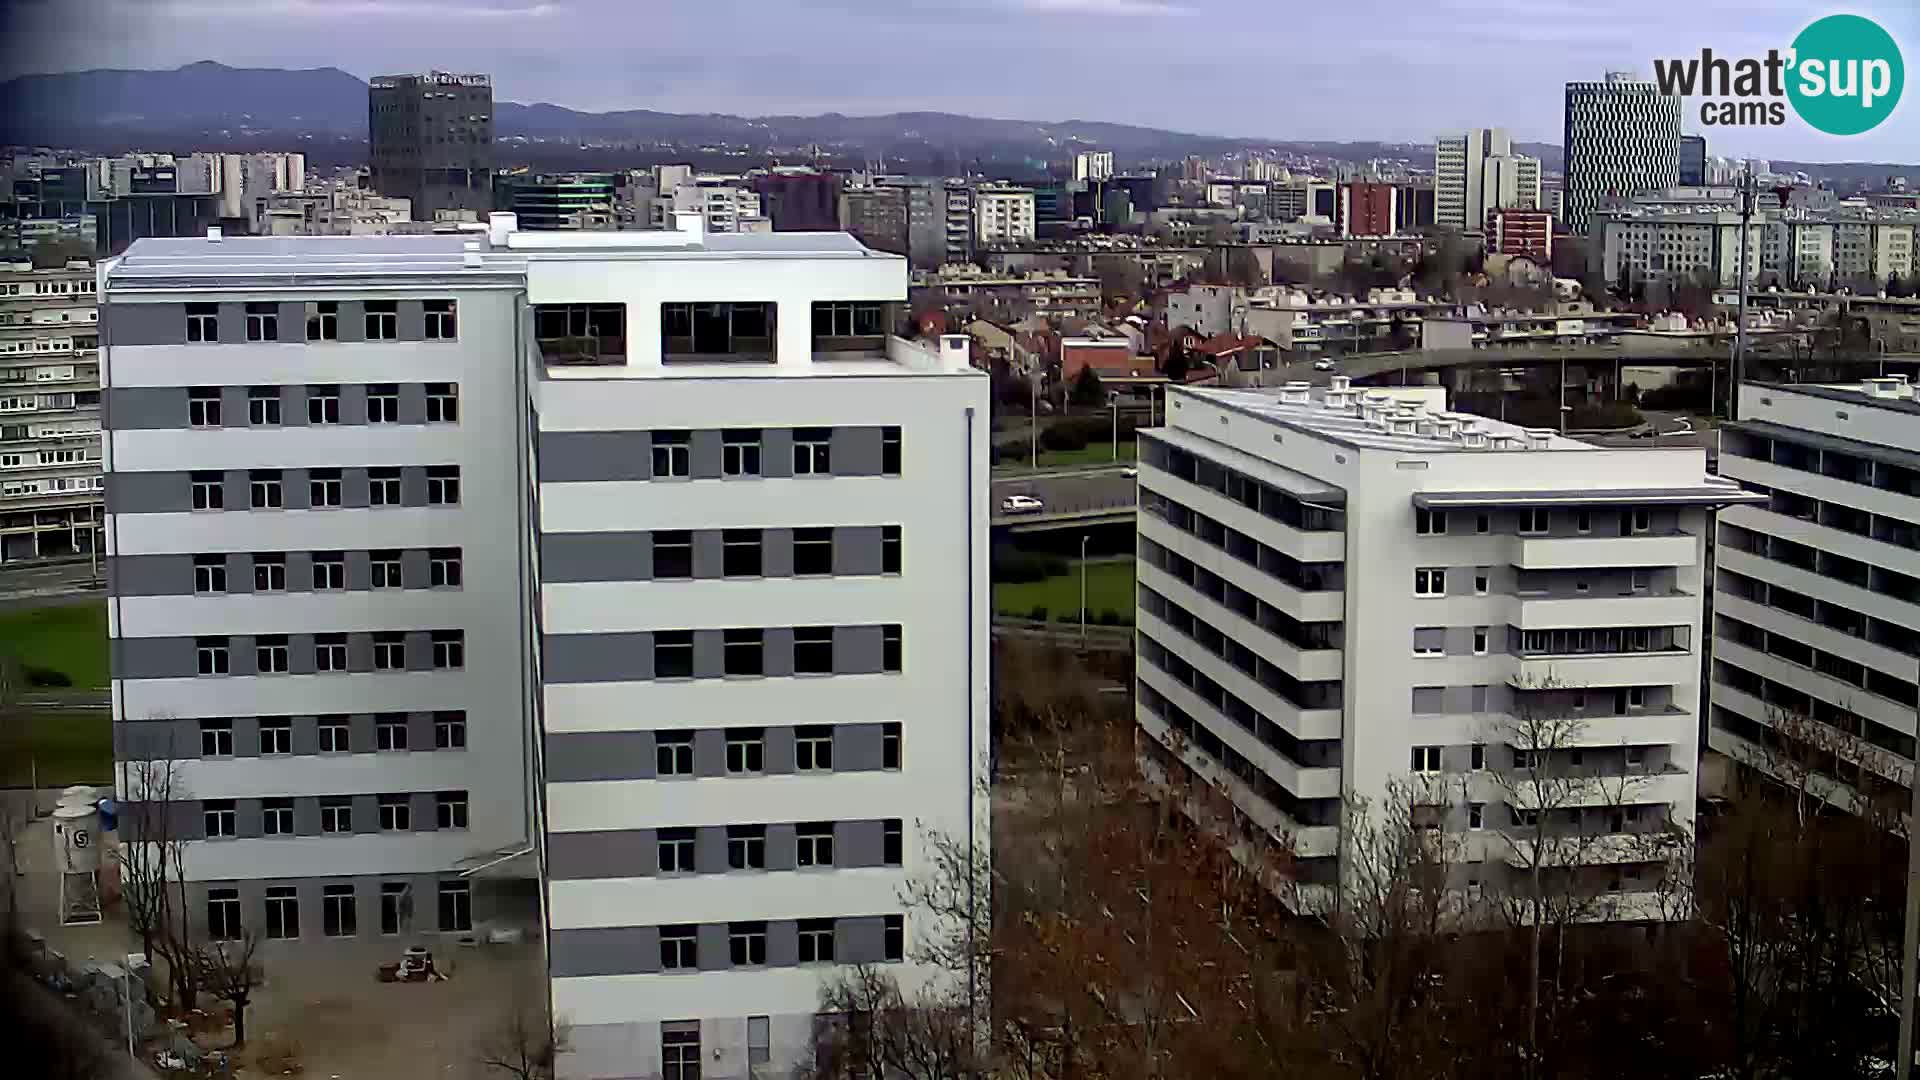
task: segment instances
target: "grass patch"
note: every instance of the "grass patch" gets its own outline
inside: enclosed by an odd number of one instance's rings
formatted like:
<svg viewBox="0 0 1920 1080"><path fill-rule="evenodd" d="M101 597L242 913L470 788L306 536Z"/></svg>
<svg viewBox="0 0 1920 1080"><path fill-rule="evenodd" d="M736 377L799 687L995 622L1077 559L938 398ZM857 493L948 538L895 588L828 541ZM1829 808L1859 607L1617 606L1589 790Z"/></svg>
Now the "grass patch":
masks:
<svg viewBox="0 0 1920 1080"><path fill-rule="evenodd" d="M1093 443L1079 450L1064 451L1041 449L1038 468L1084 467L1114 464L1112 444L1107 442ZM1000 463L1004 466L1024 467L1028 465L1027 447L1021 446L1012 450L1002 449ZM1129 437L1121 442L1119 463L1130 463L1135 460L1137 443Z"/></svg>
<svg viewBox="0 0 1920 1080"><path fill-rule="evenodd" d="M108 709L22 712L0 718L0 787L24 787L35 781L42 789L80 783L109 783L113 776L113 761L111 717Z"/></svg>
<svg viewBox="0 0 1920 1080"><path fill-rule="evenodd" d="M108 683L107 611L103 600L12 610L0 611L0 651L11 653L23 667L43 667L66 673L76 688L105 688Z"/></svg>
<svg viewBox="0 0 1920 1080"><path fill-rule="evenodd" d="M1000 583L993 587L994 608L997 613L1026 618L1037 608L1046 608L1048 620L1066 617L1077 620L1080 609L1081 566L1076 560L1072 573L1029 583ZM1131 624L1135 607L1135 567L1131 557L1105 560L1088 560L1086 564L1087 609L1089 622L1098 622L1103 612L1116 612L1124 623Z"/></svg>

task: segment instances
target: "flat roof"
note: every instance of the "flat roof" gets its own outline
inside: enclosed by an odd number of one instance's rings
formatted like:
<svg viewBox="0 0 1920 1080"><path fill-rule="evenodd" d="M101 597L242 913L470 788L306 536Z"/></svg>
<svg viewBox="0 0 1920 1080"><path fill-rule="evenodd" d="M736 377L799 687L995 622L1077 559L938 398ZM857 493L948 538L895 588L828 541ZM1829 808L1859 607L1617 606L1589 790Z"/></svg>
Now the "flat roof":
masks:
<svg viewBox="0 0 1920 1080"><path fill-rule="evenodd" d="M1357 448L1429 454L1457 452L1514 454L1559 451L1591 451L1596 446L1549 432L1544 448L1519 447L1501 450L1489 446L1472 447L1459 440L1435 435L1398 433L1369 424L1352 410L1331 408L1325 404L1326 387L1310 387L1306 404L1282 401L1282 388L1240 389L1189 387L1181 391L1236 411ZM1530 429L1474 414L1428 412L1426 418L1444 416L1473 423L1479 434L1524 440ZM1392 392L1432 389L1417 387L1353 387L1349 390L1362 395L1385 391L1397 404L1401 397Z"/></svg>
<svg viewBox="0 0 1920 1080"><path fill-rule="evenodd" d="M1852 404L1920 415L1920 402L1910 398L1877 397L1865 391L1860 384L1774 383L1748 382L1743 385L1767 392L1783 392L1799 394Z"/></svg>
<svg viewBox="0 0 1920 1080"><path fill-rule="evenodd" d="M1139 436L1198 454L1303 499L1333 505L1344 505L1346 498L1345 490L1317 478L1282 466L1257 456L1186 430L1168 427L1139 429Z"/></svg>
<svg viewBox="0 0 1920 1080"><path fill-rule="evenodd" d="M1410 497L1414 507L1434 509L1525 506L1544 507L1591 505L1729 505L1767 502L1767 496L1744 489L1734 482L1709 479L1699 485L1655 488L1566 491L1558 489L1483 491L1451 491L1417 492Z"/></svg>
<svg viewBox="0 0 1920 1080"><path fill-rule="evenodd" d="M1843 453L1920 472L1920 454L1894 447L1860 441L1801 428L1761 421L1730 421L1722 424L1723 428ZM1883 399L1872 399L1876 405L1883 403Z"/></svg>

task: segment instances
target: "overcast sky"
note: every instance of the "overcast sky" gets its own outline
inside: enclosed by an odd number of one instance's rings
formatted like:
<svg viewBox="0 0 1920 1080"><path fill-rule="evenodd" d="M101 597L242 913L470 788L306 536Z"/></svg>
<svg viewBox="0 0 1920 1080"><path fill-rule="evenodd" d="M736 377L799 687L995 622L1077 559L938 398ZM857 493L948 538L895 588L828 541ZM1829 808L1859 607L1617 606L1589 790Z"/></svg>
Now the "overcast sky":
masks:
<svg viewBox="0 0 1920 1080"><path fill-rule="evenodd" d="M360 76L434 68L491 73L499 98L596 110L627 108L747 114L935 110L1034 120L1100 119L1204 133L1265 138L1427 140L1443 129L1502 125L1526 140L1561 141L1562 83L1623 67L1651 76L1653 58L1696 55L1703 45L1735 57L1786 47L1806 21L1836 9L1874 17L1901 40L1911 63L1920 29L1916 0L1857 0L1833 10L1806 0L1067 0L1 0L15 17L0 74L106 67L160 68L209 59L237 66L338 67ZM1792 118L1784 128L1702 129L1690 108L1686 127L1708 135L1711 152L1794 159L1920 161L1918 89L1874 132L1850 138L1822 137Z"/></svg>

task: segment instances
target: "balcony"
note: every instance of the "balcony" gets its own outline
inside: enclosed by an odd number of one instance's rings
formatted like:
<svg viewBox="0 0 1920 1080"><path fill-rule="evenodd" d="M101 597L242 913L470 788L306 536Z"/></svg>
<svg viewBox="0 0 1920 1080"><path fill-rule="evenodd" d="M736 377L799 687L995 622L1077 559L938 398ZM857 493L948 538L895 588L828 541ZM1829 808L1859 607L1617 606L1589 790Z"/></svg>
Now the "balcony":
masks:
<svg viewBox="0 0 1920 1080"><path fill-rule="evenodd" d="M1524 630L1598 626L1688 626L1700 616L1701 600L1696 594L1675 593L1668 595L1639 594L1604 596L1546 597L1533 598L1521 593L1516 605L1514 625Z"/></svg>
<svg viewBox="0 0 1920 1080"><path fill-rule="evenodd" d="M1509 681L1514 687L1524 689L1549 686L1582 687L1681 686L1696 684L1700 674L1698 657L1689 649L1676 647L1660 650L1599 654L1535 654L1521 657Z"/></svg>
<svg viewBox="0 0 1920 1080"><path fill-rule="evenodd" d="M1527 779L1523 772L1507 780L1512 806L1522 810L1545 807L1548 812L1578 808L1608 808L1652 804L1689 807L1695 796L1695 781L1692 773L1672 766L1660 769L1611 774L1570 772L1552 774L1537 780Z"/></svg>
<svg viewBox="0 0 1920 1080"><path fill-rule="evenodd" d="M1647 534L1559 537L1519 537L1513 556L1513 566L1538 570L1693 566L1700 558L1699 538L1692 534L1677 531L1664 534Z"/></svg>

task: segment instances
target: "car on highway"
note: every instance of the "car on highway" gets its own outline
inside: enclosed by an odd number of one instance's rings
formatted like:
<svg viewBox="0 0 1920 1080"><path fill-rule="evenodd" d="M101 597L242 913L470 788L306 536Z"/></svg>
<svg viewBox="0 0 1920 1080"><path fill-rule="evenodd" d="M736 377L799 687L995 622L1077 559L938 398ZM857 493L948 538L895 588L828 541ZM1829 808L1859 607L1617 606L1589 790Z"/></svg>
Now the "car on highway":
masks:
<svg viewBox="0 0 1920 1080"><path fill-rule="evenodd" d="M1128 478L1135 478L1139 475L1136 467L1125 467L1120 470L1122 476Z"/></svg>
<svg viewBox="0 0 1920 1080"><path fill-rule="evenodd" d="M1027 513L1036 512L1044 508L1044 503L1040 499L1030 495L1020 494L1014 494L1003 499L1000 505L1001 512L1007 514Z"/></svg>
<svg viewBox="0 0 1920 1080"><path fill-rule="evenodd" d="M1322 359L1314 361L1313 370L1321 372L1333 371L1336 366L1335 362L1330 359Z"/></svg>

